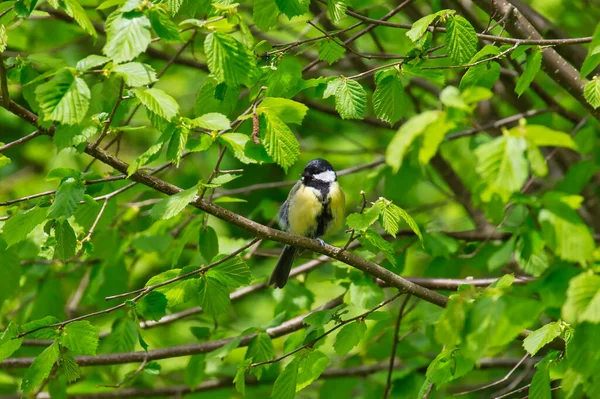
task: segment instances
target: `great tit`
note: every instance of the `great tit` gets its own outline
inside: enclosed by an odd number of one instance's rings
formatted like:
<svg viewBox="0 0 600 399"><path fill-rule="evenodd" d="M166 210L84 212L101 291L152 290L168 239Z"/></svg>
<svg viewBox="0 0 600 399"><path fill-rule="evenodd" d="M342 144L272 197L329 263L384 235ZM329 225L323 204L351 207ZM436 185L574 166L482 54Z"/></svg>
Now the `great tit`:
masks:
<svg viewBox="0 0 600 399"><path fill-rule="evenodd" d="M281 229L290 233L315 239L320 237L338 228L343 221L345 208L345 196L337 180L337 175L330 163L323 159L314 159L307 164L299 180L291 190L286 200L278 211L278 221ZM299 248L286 244L269 279L269 285L275 284L277 288L283 288L287 282L292 265Z"/></svg>

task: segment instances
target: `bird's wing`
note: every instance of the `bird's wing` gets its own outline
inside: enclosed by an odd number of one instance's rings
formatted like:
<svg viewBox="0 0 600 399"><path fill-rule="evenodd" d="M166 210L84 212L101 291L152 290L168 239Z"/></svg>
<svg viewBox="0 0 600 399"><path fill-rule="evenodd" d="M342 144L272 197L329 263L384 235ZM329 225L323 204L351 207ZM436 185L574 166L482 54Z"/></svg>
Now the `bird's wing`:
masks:
<svg viewBox="0 0 600 399"><path fill-rule="evenodd" d="M289 230L289 222L288 218L289 204L290 200L300 187L302 183L300 180L291 189L285 202L281 206L277 216L279 225L282 230L287 231Z"/></svg>

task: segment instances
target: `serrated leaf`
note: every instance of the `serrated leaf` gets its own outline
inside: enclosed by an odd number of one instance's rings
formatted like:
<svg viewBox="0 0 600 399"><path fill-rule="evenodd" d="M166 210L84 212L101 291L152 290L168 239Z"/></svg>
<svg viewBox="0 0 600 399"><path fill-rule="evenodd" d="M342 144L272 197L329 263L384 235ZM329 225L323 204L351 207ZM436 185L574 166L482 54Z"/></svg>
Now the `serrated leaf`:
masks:
<svg viewBox="0 0 600 399"><path fill-rule="evenodd" d="M576 150L577 146L572 137L568 134L563 132L557 131L542 125L525 125L525 132L526 138L538 146L564 147Z"/></svg>
<svg viewBox="0 0 600 399"><path fill-rule="evenodd" d="M134 94L147 109L153 113L169 121L179 113L179 106L176 100L161 90L153 88L143 89L138 88L133 90Z"/></svg>
<svg viewBox="0 0 600 399"><path fill-rule="evenodd" d="M419 150L418 156L419 162L423 165L427 165L437 152L439 147L443 141L446 133L450 130L455 127L454 123L448 120L446 112L442 112L436 120L426 126L422 134L423 138L422 144Z"/></svg>
<svg viewBox="0 0 600 399"><path fill-rule="evenodd" d="M226 173L218 176L211 181L211 184L219 185L220 186L228 183L242 176L243 175L237 175Z"/></svg>
<svg viewBox="0 0 600 399"><path fill-rule="evenodd" d="M202 128L210 130L221 130L230 128L230 122L228 118L224 115L219 113L207 113L190 121L193 128Z"/></svg>
<svg viewBox="0 0 600 399"><path fill-rule="evenodd" d="M161 220L170 219L178 214L195 198L197 191L197 187L195 186L168 197L155 204L151 211L151 215L154 219Z"/></svg>
<svg viewBox="0 0 600 399"><path fill-rule="evenodd" d="M275 0L276 3L280 11L284 14L290 19L296 16L302 15L307 13L308 11L310 0Z"/></svg>
<svg viewBox="0 0 600 399"><path fill-rule="evenodd" d="M588 53L583 63L581 68L580 73L581 78L584 78L588 75L595 70L600 63L600 25L597 25L592 38L592 42L590 44Z"/></svg>
<svg viewBox="0 0 600 399"><path fill-rule="evenodd" d="M253 6L253 18L256 25L259 29L266 32L277 24L277 18L279 14L279 10L275 1L276 0L255 0Z"/></svg>
<svg viewBox="0 0 600 399"><path fill-rule="evenodd" d="M523 342L523 346L526 351L532 356L536 354L539 350L552 341L561 334L561 322L551 322L540 328L532 332L527 336Z"/></svg>
<svg viewBox="0 0 600 399"><path fill-rule="evenodd" d="M47 316L41 319L32 321L20 326L20 333L28 332L28 337L32 338L47 339L54 339L59 337L59 336L56 330L52 328L40 328L61 322L55 317L51 316Z"/></svg>
<svg viewBox="0 0 600 399"><path fill-rule="evenodd" d="M366 332L367 328L365 323L360 321L355 321L342 327L336 337L334 348L336 352L339 356L344 356L353 348L357 345L363 337Z"/></svg>
<svg viewBox="0 0 600 399"><path fill-rule="evenodd" d="M155 71L151 66L137 62L128 63L117 65L112 68L112 71L124 79L127 86L134 87L149 85L157 80Z"/></svg>
<svg viewBox="0 0 600 399"><path fill-rule="evenodd" d="M475 30L468 20L459 15L454 15L448 20L445 47L451 60L457 64L462 65L468 63L477 51L478 38Z"/></svg>
<svg viewBox="0 0 600 399"><path fill-rule="evenodd" d="M531 166L531 168L534 174L539 177L545 177L548 173L548 167L545 159L539 148L529 140L527 142L527 158Z"/></svg>
<svg viewBox="0 0 600 399"><path fill-rule="evenodd" d="M85 185L80 181L73 178L68 178L61 183L57 191L53 202L48 212L47 217L51 219L64 220L73 215L83 197L85 190Z"/></svg>
<svg viewBox="0 0 600 399"><path fill-rule="evenodd" d="M567 299L562 308L562 317L569 322L584 321L589 321L593 323L600 323L600 276L588 272L584 272L575 277L570 280L567 292Z"/></svg>
<svg viewBox="0 0 600 399"><path fill-rule="evenodd" d="M17 324L12 320L0 338L0 362L10 357L14 352L20 348L24 338L15 338L19 333Z"/></svg>
<svg viewBox="0 0 600 399"><path fill-rule="evenodd" d="M261 140L268 155L287 172L288 168L292 166L296 161L300 153L300 146L297 139L285 122L272 112L265 112L260 117Z"/></svg>
<svg viewBox="0 0 600 399"><path fill-rule="evenodd" d="M596 76L586 84L584 88L584 96L587 102L595 109L600 107L600 77Z"/></svg>
<svg viewBox="0 0 600 399"><path fill-rule="evenodd" d="M525 143L523 139L509 136L503 136L480 146L474 151L477 158L477 164L476 168L477 172L485 182L487 186L485 193L488 202L493 194L498 194L505 203L513 193L517 192L523 187L528 175L528 171L527 162L524 155Z"/></svg>
<svg viewBox="0 0 600 399"><path fill-rule="evenodd" d="M21 385L21 389L23 393L28 393L32 392L41 385L44 379L48 377L52 369L60 354L58 342L55 342L48 347L39 355L35 359L24 375Z"/></svg>
<svg viewBox="0 0 600 399"><path fill-rule="evenodd" d="M219 244L218 237L215 231L211 226L207 226L206 229L201 229L199 235L199 250L202 256L206 262L211 262L215 256L219 253Z"/></svg>
<svg viewBox="0 0 600 399"><path fill-rule="evenodd" d="M411 29L406 32L406 36L413 42L417 42L425 33L429 25L433 23L436 18L449 14L454 13L454 10L441 10L441 11L425 16L421 18L413 23Z"/></svg>
<svg viewBox="0 0 600 399"><path fill-rule="evenodd" d="M350 214L347 218L346 223L348 227L357 231L362 232L366 231L379 217L382 210L380 204L376 203L367 210L361 214L357 213Z"/></svg>
<svg viewBox="0 0 600 399"><path fill-rule="evenodd" d="M173 17L174 16L179 12L180 8L183 3L183 0L166 0L166 3L169 8L170 13Z"/></svg>
<svg viewBox="0 0 600 399"><path fill-rule="evenodd" d="M87 15L85 9L81 6L77 0L62 0L62 4L67 14L72 17L83 30L87 33L95 38L97 37L97 33L91 21Z"/></svg>
<svg viewBox="0 0 600 399"><path fill-rule="evenodd" d="M62 220L56 222L54 225L54 232L56 243L54 257L65 261L75 255L77 244L77 238L73 229L68 220Z"/></svg>
<svg viewBox="0 0 600 399"><path fill-rule="evenodd" d="M538 368L532 379L531 384L529 388L529 393L528 397L531 399L551 399L552 397L550 381L550 377L548 368L546 364L538 364Z"/></svg>
<svg viewBox="0 0 600 399"><path fill-rule="evenodd" d="M338 60L343 57L346 51L342 45L340 40L336 38L332 39L327 38L322 40L321 39L318 55L319 59L325 61L330 65Z"/></svg>
<svg viewBox="0 0 600 399"><path fill-rule="evenodd" d="M2 228L3 237L8 247L13 245L26 239L29 234L39 225L45 220L48 212L48 208L36 207L13 216L5 222Z"/></svg>
<svg viewBox="0 0 600 399"><path fill-rule="evenodd" d="M245 148L249 141L251 140L249 136L239 133L226 133L219 136L219 138L225 142L228 147L232 149L236 158L245 164L256 163L258 161L248 156L245 151Z"/></svg>
<svg viewBox="0 0 600 399"><path fill-rule="evenodd" d="M423 242L423 238L419 228L415 221L406 211L394 204L386 200L380 200L382 203L382 210L380 217L382 226L387 233L395 237L399 229L399 224L401 220L404 220L412 231L418 236L422 245Z"/></svg>
<svg viewBox="0 0 600 399"><path fill-rule="evenodd" d="M67 324L64 329L61 336L61 343L70 350L76 353L95 356L99 341L99 337L98 330L89 321L83 320Z"/></svg>
<svg viewBox="0 0 600 399"><path fill-rule="evenodd" d="M358 239L361 244L368 250L372 253L376 255L382 252L386 258L392 265L396 266L396 260L394 254L394 250L391 244L378 234L376 231L369 229L362 235Z"/></svg>
<svg viewBox="0 0 600 399"><path fill-rule="evenodd" d="M208 67L210 71L219 82L224 82L229 85L235 86L248 82L252 75L255 68L256 62L254 55L250 53L246 47L231 36L220 33L209 33L205 39L204 46Z"/></svg>
<svg viewBox="0 0 600 399"><path fill-rule="evenodd" d="M166 309L168 304L168 300L165 294L155 290L144 296L141 300L137 302L136 310L147 319L157 321L161 319L166 313Z"/></svg>
<svg viewBox="0 0 600 399"><path fill-rule="evenodd" d="M520 97L534 80L541 67L542 58L542 54L539 48L534 48L528 56L525 68L523 72L519 78L516 84L515 91Z"/></svg>
<svg viewBox="0 0 600 399"><path fill-rule="evenodd" d="M151 25L154 30L159 37L166 42L180 42L182 39L177 26L169 17L167 13L162 8L158 7L154 7L149 10L149 17Z"/></svg>
<svg viewBox="0 0 600 399"><path fill-rule="evenodd" d="M399 77L395 74L386 77L377 83L376 89L373 95L373 106L376 116L380 119L393 125L403 117L407 109L407 105L405 92Z"/></svg>
<svg viewBox="0 0 600 399"><path fill-rule="evenodd" d="M274 383L273 390L271 394L271 399L294 399L296 391L296 386L298 374L299 358L295 357L285 368L279 375Z"/></svg>
<svg viewBox="0 0 600 399"><path fill-rule="evenodd" d="M149 29L151 25L149 20L143 13L136 11L132 11L124 13L117 11L109 16L106 21L106 34L107 38L106 43L103 49L103 53L109 57L116 63L120 63L130 61L146 50L151 41L151 35Z"/></svg>
<svg viewBox="0 0 600 399"><path fill-rule="evenodd" d="M366 92L362 86L357 82L353 80L345 78L340 78L340 81L335 92L335 101L336 109L342 118L343 119L363 119L367 98Z"/></svg>
<svg viewBox="0 0 600 399"><path fill-rule="evenodd" d="M44 120L51 120L70 125L78 123L82 121L86 114L89 106L91 95L89 88L83 79L74 76L70 70L64 69L58 73L49 81L40 85L35 89L36 99L43 112Z"/></svg>
<svg viewBox="0 0 600 399"><path fill-rule="evenodd" d="M247 366L250 364L242 363L244 364L239 365L237 369L236 374L233 381L237 392L241 394L243 396L245 396L245 378Z"/></svg>
<svg viewBox="0 0 600 399"><path fill-rule="evenodd" d="M301 355L298 367L298 372L296 380L296 392L300 391L311 384L320 377L320 376L327 367L330 359L324 353L318 350L314 350L306 355Z"/></svg>
<svg viewBox="0 0 600 399"><path fill-rule="evenodd" d="M340 23L346 16L347 5L346 0L327 0L327 4L328 14L331 21L336 25Z"/></svg>
<svg viewBox="0 0 600 399"><path fill-rule="evenodd" d="M301 124L308 110L307 106L299 102L284 98L266 97L257 108L257 113L271 115L275 115L285 123Z"/></svg>
<svg viewBox="0 0 600 399"><path fill-rule="evenodd" d="M386 162L392 169L396 174L401 167L405 155L408 149L415 139L424 132L425 128L436 120L441 115L441 111L427 111L411 118L400 126L398 131L389 144L386 151Z"/></svg>
<svg viewBox="0 0 600 399"><path fill-rule="evenodd" d="M254 337L251 341L246 352L245 359L251 359L253 363L257 363L272 360L275 356L274 347L271 339L269 335L265 333L261 332ZM268 369L269 365L268 364L263 367L256 369L257 373L257 377L260 379L263 370Z"/></svg>
<svg viewBox="0 0 600 399"><path fill-rule="evenodd" d="M110 61L110 58L105 57L100 55L92 54L77 62L76 67L81 72L87 71L91 69L105 64Z"/></svg>
<svg viewBox="0 0 600 399"><path fill-rule="evenodd" d="M184 374L184 383L188 386L192 388L196 388L204 381L206 372L206 354L200 354L191 356L186 367Z"/></svg>
<svg viewBox="0 0 600 399"><path fill-rule="evenodd" d="M172 135L167 148L167 159L172 162L176 164L176 167L179 167L179 163L181 159L187 144L189 132L189 129L185 126L181 125L177 125L174 130L173 135Z"/></svg>
<svg viewBox="0 0 600 399"><path fill-rule="evenodd" d="M362 309L370 309L376 306L385 299L382 288L378 286L370 280L361 280L356 282L351 283L348 293L351 303Z"/></svg>
<svg viewBox="0 0 600 399"><path fill-rule="evenodd" d="M195 115L200 116L207 113L216 112L226 115L230 114L237 104L239 92L239 88L235 86L228 86L223 83L219 83L213 75L209 75L204 82L198 93L195 106Z"/></svg>
<svg viewBox="0 0 600 399"><path fill-rule="evenodd" d="M253 277L249 267L242 257L238 255L208 270L206 274L209 276L214 278L230 289L234 289L239 287L248 285L252 281ZM213 261L218 260L216 257Z"/></svg>
<svg viewBox="0 0 600 399"><path fill-rule="evenodd" d="M267 87L265 91L265 99L281 97L288 98L293 96L297 90L299 83L302 83L302 64L294 56L288 56L282 58L277 65L275 70L269 71L267 79L265 83ZM260 105L260 106L264 106L264 99Z"/></svg>
<svg viewBox="0 0 600 399"><path fill-rule="evenodd" d="M106 339L107 346L111 353L120 353L129 352L134 349L137 338L137 327L135 322L130 319L124 318L118 320L114 323L110 334Z"/></svg>
<svg viewBox="0 0 600 399"><path fill-rule="evenodd" d="M183 303L190 301L197 295L198 287L198 280L191 277L189 278L172 282L155 290L165 295L168 303L168 307L172 308ZM147 287L170 280L188 272L187 268L182 269L172 269L154 276L148 280L145 286Z"/></svg>
<svg viewBox="0 0 600 399"><path fill-rule="evenodd" d="M218 280L205 274L200 280L199 291L199 303L205 312L216 318L221 315L225 314L229 311L231 306L228 288Z"/></svg>
<svg viewBox="0 0 600 399"><path fill-rule="evenodd" d="M71 355L67 353L63 353L59 358L58 363L59 366L62 371L63 372L68 383L71 383L77 380L81 377L81 370L75 359Z"/></svg>

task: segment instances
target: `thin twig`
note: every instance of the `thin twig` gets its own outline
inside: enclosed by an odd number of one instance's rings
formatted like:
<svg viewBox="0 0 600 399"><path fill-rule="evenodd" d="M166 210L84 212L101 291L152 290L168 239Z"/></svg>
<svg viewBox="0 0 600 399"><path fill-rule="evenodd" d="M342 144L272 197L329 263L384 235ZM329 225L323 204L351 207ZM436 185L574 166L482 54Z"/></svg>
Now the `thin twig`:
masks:
<svg viewBox="0 0 600 399"><path fill-rule="evenodd" d="M399 310L397 319L395 325L393 336L392 349L391 351L389 365L386 383L386 387L384 393L383 398L386 399L388 398L391 391L392 381L392 375L394 368L394 361L395 359L397 346L399 341L398 339L398 335L402 319L404 315L404 311L407 304L411 297L412 296L407 294Z"/></svg>
<svg viewBox="0 0 600 399"><path fill-rule="evenodd" d="M505 376L498 380L488 384L470 390L464 391L454 394L454 396L458 396L480 391L497 385L507 381L510 377L520 366L529 356L529 354L527 354L520 359L520 360Z"/></svg>
<svg viewBox="0 0 600 399"><path fill-rule="evenodd" d="M116 114L118 108L123 99L124 81L122 77L120 81L120 86L118 91L118 95L114 105L108 118L104 123L103 129L100 135L96 141L92 145L93 150L101 143L104 138L108 133L112 122Z"/></svg>

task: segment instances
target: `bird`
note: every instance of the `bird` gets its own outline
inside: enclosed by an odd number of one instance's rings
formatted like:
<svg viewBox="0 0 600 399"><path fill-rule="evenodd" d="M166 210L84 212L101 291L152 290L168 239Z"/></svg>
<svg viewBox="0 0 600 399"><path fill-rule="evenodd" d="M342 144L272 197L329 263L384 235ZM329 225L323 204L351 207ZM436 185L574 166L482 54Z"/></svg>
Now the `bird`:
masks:
<svg viewBox="0 0 600 399"><path fill-rule="evenodd" d="M282 230L293 234L316 239L324 246L324 242L320 237L339 228L344 218L345 204L345 195L337 180L337 175L331 164L325 159L317 158L308 163L301 174L301 178L292 188L286 200L280 208L277 216L279 225ZM291 245L286 244L269 279L268 285L274 285L278 288L282 288L286 285L298 248Z"/></svg>

